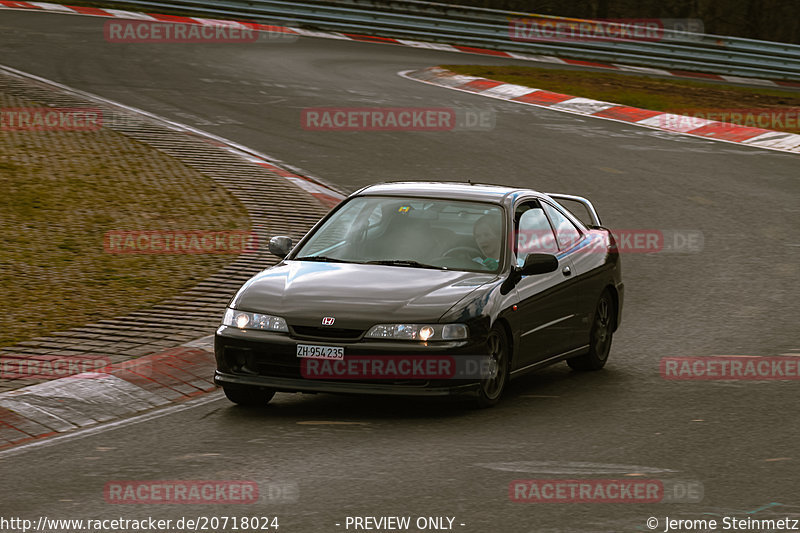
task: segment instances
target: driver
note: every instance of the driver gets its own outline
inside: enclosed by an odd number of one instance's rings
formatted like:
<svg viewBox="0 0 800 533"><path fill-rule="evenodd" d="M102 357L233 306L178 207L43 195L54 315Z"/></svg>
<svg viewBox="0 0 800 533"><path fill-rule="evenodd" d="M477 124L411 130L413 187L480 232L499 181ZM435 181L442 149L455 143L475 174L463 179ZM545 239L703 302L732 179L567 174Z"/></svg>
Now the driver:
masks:
<svg viewBox="0 0 800 533"><path fill-rule="evenodd" d="M490 213L484 215L476 221L473 230L473 236L483 256L473 258L473 260L490 270L496 270L499 265L499 259L501 251L502 240L501 236L502 228L501 220L499 216Z"/></svg>

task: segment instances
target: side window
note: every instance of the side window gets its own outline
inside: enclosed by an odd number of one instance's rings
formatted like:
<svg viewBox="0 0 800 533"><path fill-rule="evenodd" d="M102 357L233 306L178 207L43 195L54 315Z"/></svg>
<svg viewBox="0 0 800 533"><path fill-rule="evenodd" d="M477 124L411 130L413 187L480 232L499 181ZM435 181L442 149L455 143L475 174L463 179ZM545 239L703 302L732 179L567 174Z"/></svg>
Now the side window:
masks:
<svg viewBox="0 0 800 533"><path fill-rule="evenodd" d="M556 236L559 246L563 249L570 247L580 240L581 236L580 232L570 220L562 213L550 205L543 202L543 206L554 226L556 231Z"/></svg>
<svg viewBox="0 0 800 533"><path fill-rule="evenodd" d="M515 212L516 227L515 232L517 266L522 266L528 254L533 253L548 253L553 254L557 252L555 236L544 212L538 203L532 202L520 205Z"/></svg>

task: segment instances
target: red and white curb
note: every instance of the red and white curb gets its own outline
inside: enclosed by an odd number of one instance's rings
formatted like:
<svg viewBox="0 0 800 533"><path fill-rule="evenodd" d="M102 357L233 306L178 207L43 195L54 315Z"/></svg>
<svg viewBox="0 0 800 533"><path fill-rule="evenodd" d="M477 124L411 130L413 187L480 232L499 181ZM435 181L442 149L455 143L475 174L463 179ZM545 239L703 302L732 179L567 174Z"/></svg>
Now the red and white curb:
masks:
<svg viewBox="0 0 800 533"><path fill-rule="evenodd" d="M479 77L460 75L438 67L431 67L420 70L399 72L400 76L422 82L488 97L581 115L628 123L659 130L709 139L792 153L800 153L800 135L729 123L638 108L607 102L572 96Z"/></svg>
<svg viewBox="0 0 800 533"><path fill-rule="evenodd" d="M34 440L114 421L167 405L188 400L216 389L212 379L215 366L212 335L165 351L99 369L95 372L76 374L0 394L0 450Z"/></svg>
<svg viewBox="0 0 800 533"><path fill-rule="evenodd" d="M549 55L525 54L475 47L364 35L351 33L324 31L315 31L292 27L217 19L136 12L114 9L64 5L45 2L32 2L0 0L0 9L33 10L56 13L95 16L213 26L225 25L230 27L276 33L283 33L301 36L388 44L445 51L502 57L527 61L595 68L643 74L728 82L737 84L800 88L800 82L796 81L762 79L730 75L721 75L687 71L625 65L616 63L609 63L561 58Z"/></svg>

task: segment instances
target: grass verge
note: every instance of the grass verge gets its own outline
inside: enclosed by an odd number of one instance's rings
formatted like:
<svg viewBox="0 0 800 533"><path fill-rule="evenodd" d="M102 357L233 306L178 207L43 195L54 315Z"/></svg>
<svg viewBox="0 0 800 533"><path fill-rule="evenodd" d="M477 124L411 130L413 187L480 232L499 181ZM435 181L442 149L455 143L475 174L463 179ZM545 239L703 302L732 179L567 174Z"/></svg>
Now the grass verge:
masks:
<svg viewBox="0 0 800 533"><path fill-rule="evenodd" d="M198 230L214 231L250 229L250 222L245 209L232 195L204 176L179 161L134 140L107 129L92 131L0 131L0 220L4 221L0 239L0 347L98 320L119 316L157 303L186 290L237 258L232 254L111 254L104 247L104 235L110 231L140 230L163 231ZM38 105L0 93L0 108Z"/></svg>

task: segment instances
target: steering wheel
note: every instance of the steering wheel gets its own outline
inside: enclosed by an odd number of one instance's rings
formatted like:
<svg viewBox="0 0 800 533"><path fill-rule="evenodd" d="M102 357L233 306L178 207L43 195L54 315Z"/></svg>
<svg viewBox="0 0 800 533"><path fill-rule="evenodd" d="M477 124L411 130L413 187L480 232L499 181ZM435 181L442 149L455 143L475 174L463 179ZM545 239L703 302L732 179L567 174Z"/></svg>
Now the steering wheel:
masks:
<svg viewBox="0 0 800 533"><path fill-rule="evenodd" d="M483 254L476 248L469 246L456 246L444 252L441 257L446 257L459 256L463 257L467 256L471 259L474 257L479 257Z"/></svg>
<svg viewBox="0 0 800 533"><path fill-rule="evenodd" d="M457 268L469 268L474 267L478 264L472 260L475 257L480 257L482 254L478 249L470 246L457 246L449 249L430 263L444 267Z"/></svg>

